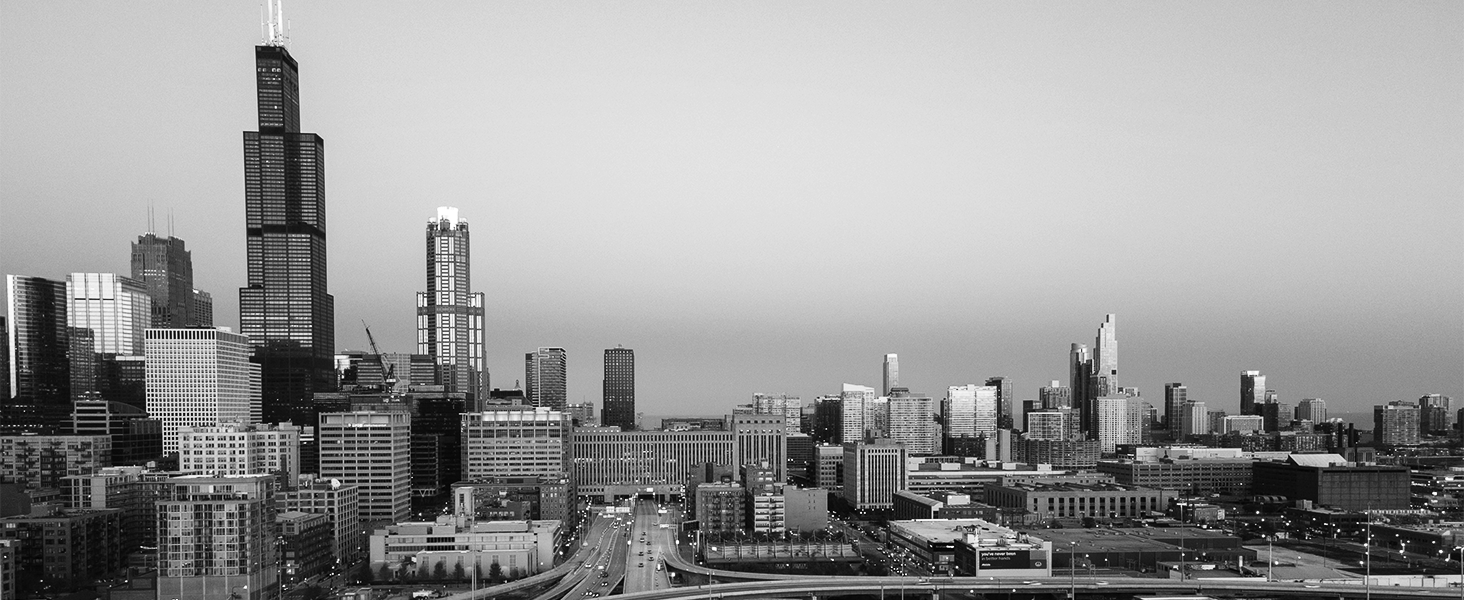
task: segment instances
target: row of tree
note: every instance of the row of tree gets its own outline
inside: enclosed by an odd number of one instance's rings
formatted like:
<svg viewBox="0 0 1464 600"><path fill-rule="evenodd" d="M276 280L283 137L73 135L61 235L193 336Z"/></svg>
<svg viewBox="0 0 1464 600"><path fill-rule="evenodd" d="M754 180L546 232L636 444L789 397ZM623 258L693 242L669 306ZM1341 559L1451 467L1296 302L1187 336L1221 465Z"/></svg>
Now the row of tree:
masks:
<svg viewBox="0 0 1464 600"><path fill-rule="evenodd" d="M431 567L424 563L419 565L410 559L401 564L399 568L394 570L384 563L371 576L373 583L384 583L398 581L420 581L465 582L470 581L469 575L461 563L454 564L450 571L444 562L437 562ZM480 565L474 565L476 580L481 583L495 584L522 578L525 573L518 567L512 567L506 572L496 560L489 567L485 574Z"/></svg>

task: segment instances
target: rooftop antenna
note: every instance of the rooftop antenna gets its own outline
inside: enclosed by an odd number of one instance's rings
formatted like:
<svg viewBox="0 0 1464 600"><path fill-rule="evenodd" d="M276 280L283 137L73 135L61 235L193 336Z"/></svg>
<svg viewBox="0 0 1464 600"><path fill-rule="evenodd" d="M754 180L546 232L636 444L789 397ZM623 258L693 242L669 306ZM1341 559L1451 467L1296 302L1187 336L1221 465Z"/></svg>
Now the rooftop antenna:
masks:
<svg viewBox="0 0 1464 600"><path fill-rule="evenodd" d="M283 19L282 0L265 0L268 13L267 31L264 44L270 46L283 47L288 43L287 22Z"/></svg>

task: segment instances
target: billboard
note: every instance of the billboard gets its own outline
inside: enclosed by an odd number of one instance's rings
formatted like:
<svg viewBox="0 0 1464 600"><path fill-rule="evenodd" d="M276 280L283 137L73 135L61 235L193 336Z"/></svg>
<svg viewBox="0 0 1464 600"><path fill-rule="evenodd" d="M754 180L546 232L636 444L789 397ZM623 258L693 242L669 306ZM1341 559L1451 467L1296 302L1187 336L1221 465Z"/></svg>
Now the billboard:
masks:
<svg viewBox="0 0 1464 600"><path fill-rule="evenodd" d="M979 570L994 569L1045 569L1047 565L1046 553L1042 551L1037 551L1006 549L984 549L979 552L977 559Z"/></svg>

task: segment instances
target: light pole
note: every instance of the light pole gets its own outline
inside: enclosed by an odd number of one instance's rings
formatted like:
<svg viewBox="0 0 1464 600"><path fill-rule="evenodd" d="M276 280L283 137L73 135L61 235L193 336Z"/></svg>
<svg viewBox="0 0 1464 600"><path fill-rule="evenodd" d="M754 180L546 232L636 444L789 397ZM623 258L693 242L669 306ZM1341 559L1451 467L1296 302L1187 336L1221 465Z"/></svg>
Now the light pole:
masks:
<svg viewBox="0 0 1464 600"><path fill-rule="evenodd" d="M1274 536L1268 536L1267 539L1268 544L1267 569L1267 581L1269 582L1273 581L1272 576L1272 567L1274 563L1273 544Z"/></svg>
<svg viewBox="0 0 1464 600"><path fill-rule="evenodd" d="M1071 548L1070 559L1070 600L1076 600L1075 587L1075 565L1077 557L1076 554L1076 541L1070 541ZM1461 561L1461 572L1464 572L1464 561Z"/></svg>

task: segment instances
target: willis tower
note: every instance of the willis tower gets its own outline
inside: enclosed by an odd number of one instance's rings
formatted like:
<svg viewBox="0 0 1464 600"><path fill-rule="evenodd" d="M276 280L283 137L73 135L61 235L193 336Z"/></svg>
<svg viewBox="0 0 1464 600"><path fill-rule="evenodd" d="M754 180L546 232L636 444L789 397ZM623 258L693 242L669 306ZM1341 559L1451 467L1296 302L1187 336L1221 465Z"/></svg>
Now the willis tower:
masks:
<svg viewBox="0 0 1464 600"><path fill-rule="evenodd" d="M247 287L239 289L241 332L249 337L255 349L255 360L261 364L263 421L270 422L290 421L303 426L317 425L312 394L336 388L333 359L334 337L334 298L327 293L324 141L318 134L300 132L298 66L285 47L284 20L272 9L265 42L255 48L259 131L243 131L247 257Z"/></svg>

